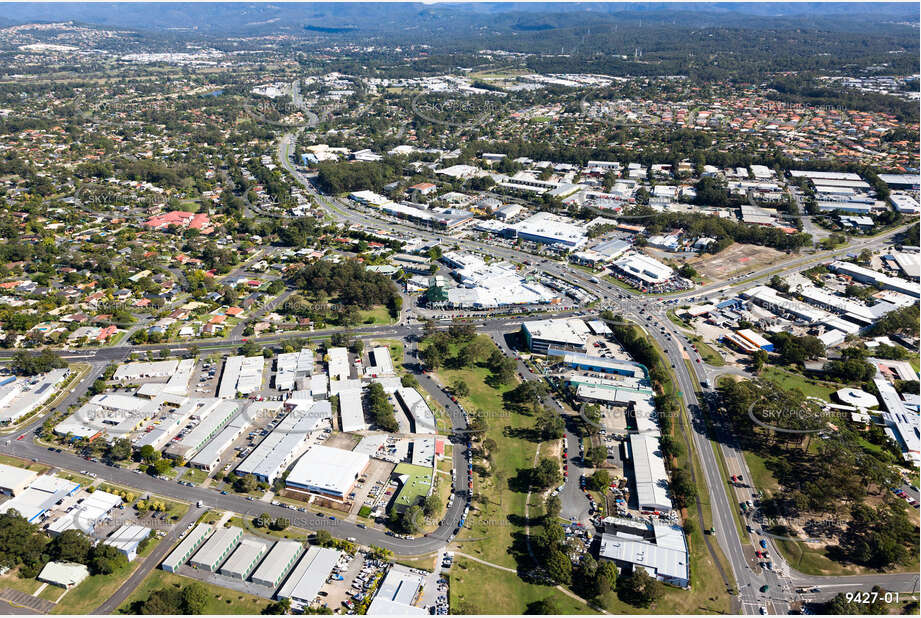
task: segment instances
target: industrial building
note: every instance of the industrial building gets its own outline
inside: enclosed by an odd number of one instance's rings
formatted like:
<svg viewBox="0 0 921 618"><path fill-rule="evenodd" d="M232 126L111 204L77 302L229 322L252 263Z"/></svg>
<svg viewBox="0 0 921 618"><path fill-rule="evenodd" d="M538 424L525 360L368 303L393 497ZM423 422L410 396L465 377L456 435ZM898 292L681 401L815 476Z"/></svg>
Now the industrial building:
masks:
<svg viewBox="0 0 921 618"><path fill-rule="evenodd" d="M338 394L338 401L340 416L341 431L348 433L367 429L368 425L365 421L362 400L362 392L359 384L359 388L354 388L340 391Z"/></svg>
<svg viewBox="0 0 921 618"><path fill-rule="evenodd" d="M48 562L43 568L37 577L38 581L63 588L68 590L78 585L89 576L89 570L87 566L78 563L60 562Z"/></svg>
<svg viewBox="0 0 921 618"><path fill-rule="evenodd" d="M516 233L518 238L525 240L544 244L557 245L569 249L578 248L584 245L588 239L584 227L567 218L548 212L538 212L512 226Z"/></svg>
<svg viewBox="0 0 921 618"><path fill-rule="evenodd" d="M444 263L452 268L452 275L459 284L455 288L436 284L426 297L429 306L438 307L481 309L490 309L504 306L557 303L560 299L559 294L535 280L522 276L514 265L503 261L495 261L488 264L481 258L476 255L454 251L444 254L441 259Z"/></svg>
<svg viewBox="0 0 921 618"><path fill-rule="evenodd" d="M0 425L7 425L15 423L25 416L38 409L48 401L70 374L70 370L62 368L52 370L42 375L24 378L6 377L0 388Z"/></svg>
<svg viewBox="0 0 921 618"><path fill-rule="evenodd" d="M147 382L141 385L135 393L137 396L152 399L163 393L178 395L185 395L188 391L190 380L195 367L195 359L185 359L179 361L175 371L169 377L166 383L154 382Z"/></svg>
<svg viewBox="0 0 921 618"><path fill-rule="evenodd" d="M262 386L262 379L265 359L261 356L246 357L242 356L234 356L226 359L223 370L217 397L224 399L235 399L238 393L246 395L256 391Z"/></svg>
<svg viewBox="0 0 921 618"><path fill-rule="evenodd" d="M252 575L251 580L254 583L271 587L276 589L293 566L301 554L303 547L301 543L294 541L286 541L282 540L276 542L265 558Z"/></svg>
<svg viewBox="0 0 921 618"><path fill-rule="evenodd" d="M103 491L97 490L85 497L80 505L76 505L70 512L64 514L49 525L47 529L49 533L55 536L67 530L74 529L79 530L91 536L93 535L96 525L106 518L113 509L122 504L122 497Z"/></svg>
<svg viewBox="0 0 921 618"><path fill-rule="evenodd" d="M672 508L672 503L668 495L668 478L665 465L665 461L660 449L658 435L647 433L629 435L630 456L633 464L638 505L641 510L659 511L669 512Z"/></svg>
<svg viewBox="0 0 921 618"><path fill-rule="evenodd" d="M310 546L277 593L277 599L290 599L292 607L300 609L313 603L339 559L341 552L335 549Z"/></svg>
<svg viewBox="0 0 921 618"><path fill-rule="evenodd" d="M428 611L415 605L419 598L423 587L424 578L416 572L400 565L393 565L386 575L368 609L367 615L399 615L404 616L427 615Z"/></svg>
<svg viewBox="0 0 921 618"><path fill-rule="evenodd" d="M30 485L37 476L36 472L22 468L0 463L0 493L10 496L18 496Z"/></svg>
<svg viewBox="0 0 921 618"><path fill-rule="evenodd" d="M348 349L341 347L329 348L327 352L328 372L330 381L347 380L350 376L350 368L348 354Z"/></svg>
<svg viewBox="0 0 921 618"><path fill-rule="evenodd" d="M275 381L276 389L289 391L298 388L303 388L306 381L313 373L314 363L313 351L308 348L304 348L299 352L283 353L278 355L276 363L276 374Z"/></svg>
<svg viewBox="0 0 921 618"><path fill-rule="evenodd" d="M215 529L211 526L206 524L198 524L187 534L180 543L167 557L160 565L163 570L169 572L174 572L190 558L196 551L209 537Z"/></svg>
<svg viewBox="0 0 921 618"><path fill-rule="evenodd" d="M294 491L311 493L338 500L344 500L352 490L357 480L365 470L370 460L366 454L318 445L314 445L303 455L291 469L285 481L286 488Z"/></svg>
<svg viewBox="0 0 921 618"><path fill-rule="evenodd" d="M674 269L648 256L638 253L631 253L623 256L612 263L614 270L629 278L637 281L645 285L658 285L666 282L675 276Z"/></svg>
<svg viewBox="0 0 921 618"><path fill-rule="evenodd" d="M904 459L911 462L915 465L921 465L921 429L918 415L908 411L904 402L894 387L881 373L877 363L878 371L877 377L873 380L885 410L882 416L886 426L886 434L901 447Z"/></svg>
<svg viewBox="0 0 921 618"><path fill-rule="evenodd" d="M189 462L190 466L201 469L211 471L218 465L220 455L228 448L250 427L254 416L255 402L244 410L237 412L209 442L199 450Z"/></svg>
<svg viewBox="0 0 921 618"><path fill-rule="evenodd" d="M566 366L577 370L625 376L641 380L647 377L647 372L641 364L630 361L625 361L612 358L593 356L584 353L561 350L554 347L547 351L548 360L558 360Z"/></svg>
<svg viewBox="0 0 921 618"><path fill-rule="evenodd" d="M236 547L242 538L243 532L240 527L219 528L202 546L188 563L193 567L212 572L216 572L218 568Z"/></svg>
<svg viewBox="0 0 921 618"><path fill-rule="evenodd" d="M389 348L384 346L379 346L372 349L370 353L371 366L367 369L366 373L368 377L388 376L394 374L394 367Z"/></svg>
<svg viewBox="0 0 921 618"><path fill-rule="evenodd" d="M249 574L255 568L259 561L265 554L267 547L263 542L247 538L243 539L220 569L219 573L236 579L245 580Z"/></svg>
<svg viewBox="0 0 921 618"><path fill-rule="evenodd" d="M395 395L397 400L412 422L412 432L419 434L437 434L437 425L435 416L428 404L415 388L407 387L396 388Z"/></svg>
<svg viewBox="0 0 921 618"><path fill-rule="evenodd" d="M104 543L114 547L126 556L129 562L133 561L137 556L138 547L145 540L150 537L151 529L138 525L124 524L107 538Z"/></svg>
<svg viewBox="0 0 921 618"><path fill-rule="evenodd" d="M196 399L188 400L176 408L169 407L164 413L168 416L161 420L159 424L149 428L143 433L133 438L132 447L138 450L148 445L158 451L162 451L170 442L186 425L190 419L208 414L217 405L218 399L210 398L208 399Z"/></svg>
<svg viewBox="0 0 921 618"><path fill-rule="evenodd" d="M760 284L742 292L741 296L750 300L754 303L765 308L779 316L800 320L809 324L817 323L833 317L830 313L810 306L803 302L782 297L772 288Z"/></svg>
<svg viewBox="0 0 921 618"><path fill-rule="evenodd" d="M849 276L858 281L864 283L876 284L885 289L890 289L917 298L921 297L921 284L894 277L848 262L835 260L829 265L829 269L837 273Z"/></svg>
<svg viewBox="0 0 921 618"><path fill-rule="evenodd" d="M143 362L127 363L119 366L113 375L113 380L121 382L137 381L142 379L161 378L168 378L177 372L179 365L179 361L174 359L151 362Z"/></svg>
<svg viewBox="0 0 921 618"><path fill-rule="evenodd" d="M241 407L238 402L216 399L214 406L207 406L199 410L199 415L208 410L207 414L201 418L200 422L179 440L172 443L163 454L168 457L181 460L189 459L203 447L223 429L238 413Z"/></svg>
<svg viewBox="0 0 921 618"><path fill-rule="evenodd" d="M238 475L252 474L261 481L272 483L295 457L301 454L311 434L320 427L322 421L331 419L332 414L330 402L325 400L314 402L305 402L293 406L290 412L235 470Z"/></svg>
<svg viewBox="0 0 921 618"><path fill-rule="evenodd" d="M15 510L30 523L35 523L55 506L63 498L73 495L80 488L80 484L50 475L42 475L34 479L26 488L13 498L0 505L0 514Z"/></svg>
<svg viewBox="0 0 921 618"><path fill-rule="evenodd" d="M538 320L522 323L521 332L530 352L541 354L546 354L550 346L564 350L585 351L586 345L590 332L589 328L583 320L572 318Z"/></svg>
<svg viewBox="0 0 921 618"><path fill-rule="evenodd" d="M689 587L689 555L684 531L677 525L658 522L648 523L635 520L612 518L606 518L599 551L599 559L613 561L620 568L643 568L651 576L659 581L683 588Z"/></svg>
<svg viewBox="0 0 921 618"><path fill-rule="evenodd" d="M728 342L734 345L743 352L749 354L753 354L758 351L762 350L770 352L774 350L773 344L762 336L749 329L744 329L726 334L723 338Z"/></svg>

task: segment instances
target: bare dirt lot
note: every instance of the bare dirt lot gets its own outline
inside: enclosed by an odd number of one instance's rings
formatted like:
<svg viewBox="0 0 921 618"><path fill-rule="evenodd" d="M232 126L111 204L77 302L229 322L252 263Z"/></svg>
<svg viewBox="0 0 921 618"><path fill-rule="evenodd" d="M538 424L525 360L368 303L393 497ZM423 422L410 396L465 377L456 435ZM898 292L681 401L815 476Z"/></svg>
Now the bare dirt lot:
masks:
<svg viewBox="0 0 921 618"><path fill-rule="evenodd" d="M786 253L771 248L752 245L735 243L716 255L707 255L689 260L687 261L704 277L714 281L718 281L737 274L758 268L762 268L780 262L787 257Z"/></svg>

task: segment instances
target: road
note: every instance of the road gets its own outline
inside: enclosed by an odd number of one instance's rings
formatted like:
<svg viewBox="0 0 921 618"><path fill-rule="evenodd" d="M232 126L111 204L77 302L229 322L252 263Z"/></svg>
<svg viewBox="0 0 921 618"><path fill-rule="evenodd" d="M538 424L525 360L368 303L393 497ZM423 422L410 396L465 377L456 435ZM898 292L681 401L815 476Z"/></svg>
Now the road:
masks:
<svg viewBox="0 0 921 618"><path fill-rule="evenodd" d="M176 544L179 539L185 532L207 509L192 506L179 522L175 524L165 536L161 538L158 544L150 554L142 559L141 564L137 566L128 579L124 581L117 591L93 611L93 615L112 615L118 607L122 605L153 569L157 567L166 557Z"/></svg>

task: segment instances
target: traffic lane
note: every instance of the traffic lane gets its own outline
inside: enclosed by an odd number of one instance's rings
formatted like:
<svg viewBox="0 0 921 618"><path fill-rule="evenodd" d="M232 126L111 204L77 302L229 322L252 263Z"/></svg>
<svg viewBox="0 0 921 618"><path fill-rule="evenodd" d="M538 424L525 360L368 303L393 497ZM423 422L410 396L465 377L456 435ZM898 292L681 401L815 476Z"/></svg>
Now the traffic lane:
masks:
<svg viewBox="0 0 921 618"><path fill-rule="evenodd" d="M85 460L69 453L55 453L33 443L13 441L12 454L71 471L83 470L96 474L99 479L134 488L144 492L162 496L195 505L200 499L205 506L253 517L266 513L273 517L282 517L290 520L293 525L311 530L326 529L332 532L342 531L339 536L349 536L357 538L361 544L382 546L402 555L413 555L430 552L439 546L438 535L446 538L453 528L446 525L438 529L434 535L417 539L398 539L372 529L363 528L339 518L333 519L307 512L293 515L291 509L258 501L251 501L233 494L223 495L215 489L185 486L173 481L167 481L121 468Z"/></svg>

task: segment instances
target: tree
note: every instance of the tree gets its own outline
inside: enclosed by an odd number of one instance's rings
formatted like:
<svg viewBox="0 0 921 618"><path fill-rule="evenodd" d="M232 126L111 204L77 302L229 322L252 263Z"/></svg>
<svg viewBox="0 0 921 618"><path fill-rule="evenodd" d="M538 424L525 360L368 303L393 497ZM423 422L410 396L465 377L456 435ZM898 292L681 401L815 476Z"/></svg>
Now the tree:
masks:
<svg viewBox="0 0 921 618"><path fill-rule="evenodd" d="M82 564L86 564L88 560L89 554L92 544L90 539L81 531L73 529L68 529L57 536L48 544L48 554L54 560L65 562L74 562Z"/></svg>
<svg viewBox="0 0 921 618"><path fill-rule="evenodd" d="M414 534L421 530L424 520L423 512L422 508L417 505L413 505L404 511L401 517L401 523L403 530L409 534Z"/></svg>
<svg viewBox="0 0 921 618"><path fill-rule="evenodd" d="M274 520L273 520L269 526L271 530L278 531L282 531L289 527L290 521L286 518L282 517L278 517Z"/></svg>
<svg viewBox="0 0 921 618"><path fill-rule="evenodd" d="M249 493L253 491L257 488L257 480L251 475L246 475L240 476L234 481L233 486L234 491L241 493Z"/></svg>
<svg viewBox="0 0 921 618"><path fill-rule="evenodd" d="M207 588L202 584L198 582L193 582L183 587L181 594L183 613L193 615L199 615L205 613L208 602L211 597Z"/></svg>
<svg viewBox="0 0 921 618"><path fill-rule="evenodd" d="M140 449L139 454L142 460L146 463L150 464L156 462L160 457L160 453L150 445L145 445Z"/></svg>
<svg viewBox="0 0 921 618"><path fill-rule="evenodd" d="M623 589L628 600L632 604L641 607L648 607L664 593L663 585L648 574L646 570L642 568L634 568L632 573L625 578L621 578L623 585Z"/></svg>
<svg viewBox="0 0 921 618"><path fill-rule="evenodd" d="M591 467L598 468L606 462L607 458L607 452L604 446L591 446L585 453L585 458Z"/></svg>
<svg viewBox="0 0 921 618"><path fill-rule="evenodd" d="M423 503L423 512L428 517L432 517L439 513L442 507L442 503L439 497L434 492L426 497Z"/></svg>
<svg viewBox="0 0 921 618"><path fill-rule="evenodd" d="M128 560L126 555L113 546L104 543L100 543L91 550L87 565L93 574L110 574L128 565Z"/></svg>
<svg viewBox="0 0 921 618"><path fill-rule="evenodd" d="M558 549L554 549L547 559L546 566L548 574L556 583L568 585L572 582L572 563L569 557L564 553Z"/></svg>
<svg viewBox="0 0 921 618"><path fill-rule="evenodd" d="M285 615L289 613L291 608L290 598L283 598L283 599L270 603L266 607L261 613L264 615Z"/></svg>
<svg viewBox="0 0 921 618"><path fill-rule="evenodd" d="M561 416L560 416L550 409L544 408L540 412L536 422L535 427L538 431L542 440L549 440L563 438L565 431L565 424Z"/></svg>
<svg viewBox="0 0 921 618"><path fill-rule="evenodd" d="M597 491L607 491L607 490L611 483L611 477L607 470L596 470L590 477L591 488Z"/></svg>
<svg viewBox="0 0 921 618"><path fill-rule="evenodd" d="M316 532L315 537L315 544L326 547L330 546L333 542L333 538L330 532L324 529L321 529Z"/></svg>
<svg viewBox="0 0 921 618"><path fill-rule="evenodd" d="M172 468L172 464L171 460L165 458L161 458L156 461L152 466L157 475L164 475L168 473Z"/></svg>
<svg viewBox="0 0 921 618"><path fill-rule="evenodd" d="M123 461L128 459L131 455L131 442L126 438L119 438L110 443L107 449L107 454L110 459L117 461Z"/></svg>
<svg viewBox="0 0 921 618"><path fill-rule="evenodd" d="M537 601L528 604L524 613L527 615L558 615L562 613L559 607L553 599L548 597L544 599ZM477 612L469 612L473 614Z"/></svg>
<svg viewBox="0 0 921 618"><path fill-rule="evenodd" d="M536 468L532 469L531 480L534 485L541 489L548 488L560 482L561 476L557 461L549 458L541 458Z"/></svg>
<svg viewBox="0 0 921 618"><path fill-rule="evenodd" d="M469 396L470 392L469 386L467 384L463 379L457 378L452 382L451 389L452 393L457 397L463 398Z"/></svg>
<svg viewBox="0 0 921 618"><path fill-rule="evenodd" d="M50 350L44 350L36 354L32 354L23 350L15 352L9 368L16 374L26 376L32 376L47 372L53 369L66 367L66 364L57 354Z"/></svg>

